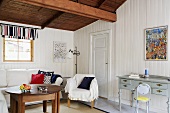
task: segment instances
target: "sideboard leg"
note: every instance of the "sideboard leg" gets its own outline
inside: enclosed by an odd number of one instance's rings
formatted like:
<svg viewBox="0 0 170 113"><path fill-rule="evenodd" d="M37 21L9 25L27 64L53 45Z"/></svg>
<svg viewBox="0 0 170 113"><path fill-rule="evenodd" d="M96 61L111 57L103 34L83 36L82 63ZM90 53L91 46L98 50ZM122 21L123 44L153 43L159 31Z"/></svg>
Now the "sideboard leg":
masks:
<svg viewBox="0 0 170 113"><path fill-rule="evenodd" d="M134 94L135 90L131 90L132 96L131 94L132 98L131 107L133 107L134 99Z"/></svg>
<svg viewBox="0 0 170 113"><path fill-rule="evenodd" d="M168 108L167 106L168 109L168 111L167 109L168 113L170 113L170 98L168 96L168 101L167 102Z"/></svg>
<svg viewBox="0 0 170 113"><path fill-rule="evenodd" d="M121 95L122 93L120 88L118 93L119 95L119 111L121 111Z"/></svg>

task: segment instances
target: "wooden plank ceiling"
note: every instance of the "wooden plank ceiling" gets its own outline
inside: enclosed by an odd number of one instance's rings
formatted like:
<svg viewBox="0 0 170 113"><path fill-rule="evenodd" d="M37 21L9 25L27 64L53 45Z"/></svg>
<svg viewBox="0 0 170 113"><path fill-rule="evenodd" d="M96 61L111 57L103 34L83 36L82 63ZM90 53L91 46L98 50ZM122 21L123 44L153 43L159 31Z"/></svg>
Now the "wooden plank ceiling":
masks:
<svg viewBox="0 0 170 113"><path fill-rule="evenodd" d="M33 25L40 26L43 28L47 27L59 29L74 31L79 29L92 23L98 20L93 18L78 15L55 10L54 9L46 8L39 6L32 5L21 2L14 0L0 0L0 20L14 22L20 23ZM71 0L72 2L76 2L80 4L87 5L87 6L103 10L108 12L115 13L116 13L117 8L123 4L126 0Z"/></svg>

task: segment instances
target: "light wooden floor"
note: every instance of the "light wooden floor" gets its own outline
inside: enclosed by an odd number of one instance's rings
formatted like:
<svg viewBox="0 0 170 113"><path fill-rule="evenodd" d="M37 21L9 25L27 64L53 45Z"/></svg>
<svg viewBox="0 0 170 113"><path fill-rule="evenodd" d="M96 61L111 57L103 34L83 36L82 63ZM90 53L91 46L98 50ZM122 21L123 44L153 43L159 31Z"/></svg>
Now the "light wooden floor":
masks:
<svg viewBox="0 0 170 113"><path fill-rule="evenodd" d="M108 112L110 113L136 113L135 110L136 109L127 105L122 104L122 111L121 112L119 111L119 107L118 103L111 101L110 101L106 99L99 98L95 103L95 107ZM142 109L139 109L139 113L146 113L146 111ZM89 105L91 104L89 103L84 103ZM148 112L151 113L155 113L153 112Z"/></svg>

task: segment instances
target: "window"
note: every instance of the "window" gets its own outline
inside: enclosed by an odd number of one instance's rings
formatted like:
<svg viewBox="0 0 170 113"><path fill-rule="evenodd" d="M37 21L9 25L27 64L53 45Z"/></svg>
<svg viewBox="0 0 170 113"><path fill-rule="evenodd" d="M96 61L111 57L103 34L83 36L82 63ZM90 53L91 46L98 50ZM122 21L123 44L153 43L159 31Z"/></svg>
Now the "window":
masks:
<svg viewBox="0 0 170 113"><path fill-rule="evenodd" d="M4 38L3 41L3 61L6 62L32 62L33 60L33 41L31 40L16 39L12 38Z"/></svg>

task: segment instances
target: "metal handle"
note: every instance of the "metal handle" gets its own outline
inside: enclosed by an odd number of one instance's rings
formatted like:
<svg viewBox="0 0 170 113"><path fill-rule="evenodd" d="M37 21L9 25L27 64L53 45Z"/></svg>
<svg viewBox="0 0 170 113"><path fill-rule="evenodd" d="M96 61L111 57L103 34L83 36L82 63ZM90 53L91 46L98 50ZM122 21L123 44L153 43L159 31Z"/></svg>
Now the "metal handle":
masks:
<svg viewBox="0 0 170 113"><path fill-rule="evenodd" d="M157 90L158 93L159 91L159 93L163 91L159 90Z"/></svg>
<svg viewBox="0 0 170 113"><path fill-rule="evenodd" d="M125 87L127 87L127 85L122 85Z"/></svg>
<svg viewBox="0 0 170 113"><path fill-rule="evenodd" d="M108 64L107 62L106 64Z"/></svg>
<svg viewBox="0 0 170 113"><path fill-rule="evenodd" d="M163 86L161 84L157 84L157 86Z"/></svg>
<svg viewBox="0 0 170 113"><path fill-rule="evenodd" d="M139 84L142 84L142 82L139 82Z"/></svg>
<svg viewBox="0 0 170 113"><path fill-rule="evenodd" d="M127 80L122 80L125 82L127 82Z"/></svg>

